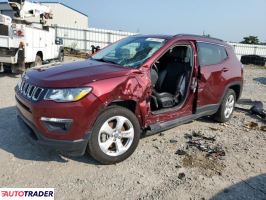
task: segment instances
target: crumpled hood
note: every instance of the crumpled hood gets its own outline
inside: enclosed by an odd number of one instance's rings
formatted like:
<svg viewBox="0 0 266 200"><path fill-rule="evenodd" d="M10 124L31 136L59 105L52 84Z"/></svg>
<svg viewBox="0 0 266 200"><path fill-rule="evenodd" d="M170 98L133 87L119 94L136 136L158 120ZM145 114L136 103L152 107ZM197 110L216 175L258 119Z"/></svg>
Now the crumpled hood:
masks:
<svg viewBox="0 0 266 200"><path fill-rule="evenodd" d="M128 68L121 66L113 64L100 62L92 60L86 60L82 61L64 64L58 65L52 65L44 66L33 68L26 73L27 78L30 83L41 87L51 87L55 88L70 87L77 87L82 86L86 84L100 80L106 79L123 76L127 75L131 71Z"/></svg>

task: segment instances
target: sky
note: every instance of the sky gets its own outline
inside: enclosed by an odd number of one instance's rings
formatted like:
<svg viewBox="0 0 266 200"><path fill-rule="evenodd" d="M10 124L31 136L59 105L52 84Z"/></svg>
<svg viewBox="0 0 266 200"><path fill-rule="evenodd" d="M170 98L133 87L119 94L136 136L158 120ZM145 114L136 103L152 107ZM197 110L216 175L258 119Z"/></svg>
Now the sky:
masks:
<svg viewBox="0 0 266 200"><path fill-rule="evenodd" d="M211 36L220 38L224 40L237 42L241 41L243 37L251 35L258 36L261 42L266 42L266 0L178 0L49 0L52 1L58 1L66 4L88 15L90 27L127 31L132 32L138 32L142 34L176 34L180 33L199 34L210 34Z"/></svg>

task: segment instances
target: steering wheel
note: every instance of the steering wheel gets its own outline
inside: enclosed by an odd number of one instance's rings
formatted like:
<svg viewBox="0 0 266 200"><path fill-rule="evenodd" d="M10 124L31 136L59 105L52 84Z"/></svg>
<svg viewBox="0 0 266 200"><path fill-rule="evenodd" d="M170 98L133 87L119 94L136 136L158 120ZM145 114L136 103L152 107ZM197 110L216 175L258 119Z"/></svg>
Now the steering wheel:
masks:
<svg viewBox="0 0 266 200"><path fill-rule="evenodd" d="M152 67L158 74L159 71L157 65L159 62L158 61L154 63Z"/></svg>

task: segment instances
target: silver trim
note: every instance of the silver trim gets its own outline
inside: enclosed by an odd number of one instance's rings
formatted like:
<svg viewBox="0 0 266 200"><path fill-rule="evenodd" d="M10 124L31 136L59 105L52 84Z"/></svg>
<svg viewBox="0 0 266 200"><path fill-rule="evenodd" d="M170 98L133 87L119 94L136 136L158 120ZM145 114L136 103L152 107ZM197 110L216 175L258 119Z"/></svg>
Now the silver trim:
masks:
<svg viewBox="0 0 266 200"><path fill-rule="evenodd" d="M24 80L22 80L20 87L18 89L23 96L29 99L32 99L34 101L38 101L42 93L43 93L44 89L30 84L28 83ZM36 93L38 90L39 92L38 96L36 96Z"/></svg>
<svg viewBox="0 0 266 200"><path fill-rule="evenodd" d="M35 101L37 101L44 90L44 89L37 87L37 90L35 92L33 97L32 95L32 99ZM38 96L36 98L35 95L38 90L39 88L41 90Z"/></svg>
<svg viewBox="0 0 266 200"><path fill-rule="evenodd" d="M41 121L48 122L63 123L72 123L73 121L73 119L67 119L57 118L53 118L41 117Z"/></svg>
<svg viewBox="0 0 266 200"><path fill-rule="evenodd" d="M23 89L23 93L25 97L26 96L28 87L30 85L27 83L25 83L25 85Z"/></svg>
<svg viewBox="0 0 266 200"><path fill-rule="evenodd" d="M30 98L31 98L30 92L32 94L31 90L32 92L32 89L36 86L29 85L27 93L27 97Z"/></svg>

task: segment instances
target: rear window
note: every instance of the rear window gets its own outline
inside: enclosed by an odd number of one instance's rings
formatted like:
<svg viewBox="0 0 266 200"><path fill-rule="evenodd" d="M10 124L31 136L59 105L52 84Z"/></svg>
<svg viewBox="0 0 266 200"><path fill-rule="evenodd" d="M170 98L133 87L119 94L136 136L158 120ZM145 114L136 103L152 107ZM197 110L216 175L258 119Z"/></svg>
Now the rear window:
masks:
<svg viewBox="0 0 266 200"><path fill-rule="evenodd" d="M204 43L198 43L198 52L199 62L201 66L209 65L213 65L218 64L222 62L227 59L228 56L226 51L224 47L219 45Z"/></svg>
<svg viewBox="0 0 266 200"><path fill-rule="evenodd" d="M1 24L0 25L0 35L4 36L8 36L9 35L8 32L8 26Z"/></svg>

